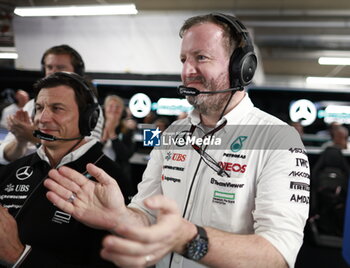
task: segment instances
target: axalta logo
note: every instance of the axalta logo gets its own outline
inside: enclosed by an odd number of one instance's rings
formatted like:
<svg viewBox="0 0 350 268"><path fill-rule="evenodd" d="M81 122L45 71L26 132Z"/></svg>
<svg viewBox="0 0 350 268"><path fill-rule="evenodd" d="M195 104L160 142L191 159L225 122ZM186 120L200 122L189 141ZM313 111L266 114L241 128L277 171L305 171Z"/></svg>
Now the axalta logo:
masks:
<svg viewBox="0 0 350 268"><path fill-rule="evenodd" d="M243 142L247 139L247 136L239 136L239 137L235 139L232 143L230 147L232 152L237 152L241 150L243 146Z"/></svg>
<svg viewBox="0 0 350 268"><path fill-rule="evenodd" d="M247 165L242 165L238 163L222 162L220 161L219 163L220 167L224 169L226 171L231 171L236 172L245 173Z"/></svg>
<svg viewBox="0 0 350 268"><path fill-rule="evenodd" d="M168 162L170 159L175 161L184 162L186 160L186 156L188 155L185 154L175 153L167 152L167 156L166 154L165 158Z"/></svg>

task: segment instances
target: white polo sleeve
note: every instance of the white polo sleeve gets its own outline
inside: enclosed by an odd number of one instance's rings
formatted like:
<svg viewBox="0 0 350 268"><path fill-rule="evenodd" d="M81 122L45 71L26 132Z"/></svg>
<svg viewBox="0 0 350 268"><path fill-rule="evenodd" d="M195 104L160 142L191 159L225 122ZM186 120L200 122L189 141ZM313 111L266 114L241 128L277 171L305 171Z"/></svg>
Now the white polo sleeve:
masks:
<svg viewBox="0 0 350 268"><path fill-rule="evenodd" d="M309 164L304 147L297 132L292 127L286 127L276 134L273 140L272 149L266 151L265 163L263 170L257 179L257 192L255 202L256 206L253 212L255 233L267 239L283 256L290 267L294 267L295 261L298 253L303 242L303 233L309 210L309 195L310 191L309 182Z"/></svg>

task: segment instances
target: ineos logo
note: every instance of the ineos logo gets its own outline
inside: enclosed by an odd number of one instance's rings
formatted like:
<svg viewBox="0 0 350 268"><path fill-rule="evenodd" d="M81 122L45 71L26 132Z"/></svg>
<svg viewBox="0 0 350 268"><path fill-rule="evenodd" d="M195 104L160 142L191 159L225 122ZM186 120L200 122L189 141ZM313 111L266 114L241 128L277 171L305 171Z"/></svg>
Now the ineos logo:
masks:
<svg viewBox="0 0 350 268"><path fill-rule="evenodd" d="M29 178L33 174L33 170L31 166L26 166L19 168L16 172L16 178L19 180L25 180Z"/></svg>
<svg viewBox="0 0 350 268"><path fill-rule="evenodd" d="M242 165L238 163L222 162L220 161L219 163L220 167L227 171L231 171L236 172L245 173L247 165L246 164Z"/></svg>

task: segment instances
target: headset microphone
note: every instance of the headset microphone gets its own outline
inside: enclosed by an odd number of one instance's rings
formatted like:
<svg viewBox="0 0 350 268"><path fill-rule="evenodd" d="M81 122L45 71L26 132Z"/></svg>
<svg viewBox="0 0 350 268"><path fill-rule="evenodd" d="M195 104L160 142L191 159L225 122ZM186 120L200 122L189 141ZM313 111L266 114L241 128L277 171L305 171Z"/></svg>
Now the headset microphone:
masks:
<svg viewBox="0 0 350 268"><path fill-rule="evenodd" d="M62 138L56 137L52 135L44 133L38 130L34 130L33 132L33 136L40 139L48 141L54 141L58 140L63 141L69 141L81 139L83 138L83 136L72 138Z"/></svg>
<svg viewBox="0 0 350 268"><path fill-rule="evenodd" d="M223 93L233 91L240 91L244 89L243 87L239 87L231 88L225 90L211 91L199 91L198 89L191 87L186 87L182 85L181 84L178 88L178 94L182 95L183 96L196 96L200 94L212 94Z"/></svg>

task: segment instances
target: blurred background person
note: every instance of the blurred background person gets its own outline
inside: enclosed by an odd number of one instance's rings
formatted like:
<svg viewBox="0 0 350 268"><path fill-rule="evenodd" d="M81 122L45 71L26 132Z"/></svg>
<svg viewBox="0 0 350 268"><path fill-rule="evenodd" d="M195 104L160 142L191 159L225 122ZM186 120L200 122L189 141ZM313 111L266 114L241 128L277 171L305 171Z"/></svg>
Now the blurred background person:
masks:
<svg viewBox="0 0 350 268"><path fill-rule="evenodd" d="M322 148L332 147L336 147L343 150L350 150L350 144L348 139L349 135L349 131L348 130L345 126L341 125L335 125L337 126L333 126L330 131L331 140L327 142L322 145Z"/></svg>
<svg viewBox="0 0 350 268"><path fill-rule="evenodd" d="M5 88L7 89L2 90L0 94L0 100L1 98L0 105L0 115L1 115L4 108L10 105L15 102L15 90L11 88Z"/></svg>
<svg viewBox="0 0 350 268"><path fill-rule="evenodd" d="M323 137L327 139L331 139L331 133L335 127L337 127L341 125L341 124L335 121L333 122L331 122L327 127L327 129L321 130L316 133L317 136Z"/></svg>
<svg viewBox="0 0 350 268"><path fill-rule="evenodd" d="M9 116L15 114L18 110L22 109L29 100L29 94L25 91L21 89L20 89L16 91L14 98L15 98L15 102L4 108L1 115L0 126L4 128L8 128L7 119Z"/></svg>
<svg viewBox="0 0 350 268"><path fill-rule="evenodd" d="M188 115L188 113L186 112L182 112L177 116L177 120L183 119L187 117Z"/></svg>
<svg viewBox="0 0 350 268"><path fill-rule="evenodd" d="M132 182L132 173L131 166L129 161L136 149L136 145L133 139L135 126L130 119L126 119L126 115L127 115L123 99L116 95L110 95L105 98L103 107L104 109L104 114L105 122L102 135L101 142L104 144L103 151L106 155L119 164L130 183Z"/></svg>
<svg viewBox="0 0 350 268"><path fill-rule="evenodd" d="M295 121L291 121L290 120L289 125L293 126L296 129L300 136L303 136L304 134L304 129L300 121L294 122Z"/></svg>
<svg viewBox="0 0 350 268"><path fill-rule="evenodd" d="M154 123L157 129L158 127L162 132L165 131L170 124L170 120L168 118L164 117L161 117L157 118L154 122Z"/></svg>
<svg viewBox="0 0 350 268"><path fill-rule="evenodd" d="M155 121L157 117L155 113L152 111L151 111L144 117L142 122L145 124L153 124Z"/></svg>

